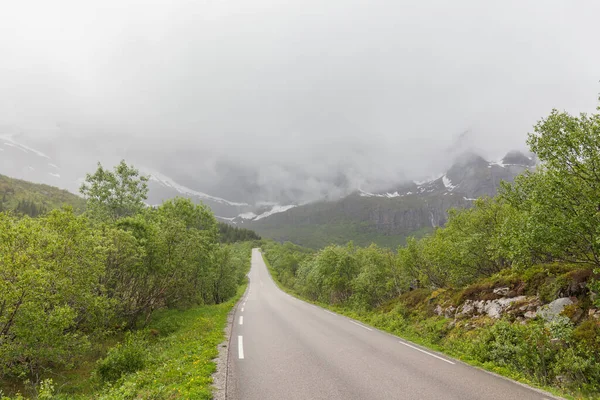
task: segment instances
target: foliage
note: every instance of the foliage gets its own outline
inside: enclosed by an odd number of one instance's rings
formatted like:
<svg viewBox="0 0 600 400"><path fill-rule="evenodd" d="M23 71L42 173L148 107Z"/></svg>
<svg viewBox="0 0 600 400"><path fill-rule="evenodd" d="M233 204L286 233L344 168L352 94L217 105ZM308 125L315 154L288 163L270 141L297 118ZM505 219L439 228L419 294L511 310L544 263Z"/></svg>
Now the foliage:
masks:
<svg viewBox="0 0 600 400"><path fill-rule="evenodd" d="M115 382L124 375L138 371L144 368L148 357L147 342L143 336L139 334L134 334L128 333L123 343L119 343L114 347L110 349L106 357L98 361L96 370L100 378L104 382Z"/></svg>
<svg viewBox="0 0 600 400"><path fill-rule="evenodd" d="M175 198L155 208L144 207L145 192L145 178L139 176L136 170L123 162L111 172L99 167L95 174L90 175L81 189L88 199L88 211L83 215L78 215L70 208L56 210L35 218L0 212L0 374L4 380L28 380L36 395L51 391L51 384L42 382L48 376L58 380L55 370L66 371L80 363L80 358L95 351L97 342L123 329L132 330L149 325L156 310L183 309L200 305L220 304L235 296L248 270L251 244L247 242L225 245L221 244L218 225L211 211L205 205L195 205L189 199ZM117 382L121 376L143 368L146 364L145 342L136 334L128 334L124 343L112 349L98 365L97 372L100 379L107 382ZM180 328L163 329L167 334Z"/></svg>
<svg viewBox="0 0 600 400"><path fill-rule="evenodd" d="M104 169L99 162L95 173L91 174L87 174L84 183L80 186L80 191L86 200L87 209L90 214L100 219L110 219L114 220L120 218L134 215L142 210L145 206L144 201L146 200L148 189L147 184L148 178L144 176L140 176L138 171L132 166L127 165L123 159L118 165L114 167L114 171Z"/></svg>
<svg viewBox="0 0 600 400"><path fill-rule="evenodd" d="M104 243L90 228L85 218L75 216L71 210L52 212L43 218L35 219L27 218L19 219L0 212L0 298L0 370L2 374L37 376L43 366L48 364L67 365L72 364L72 355L88 346L86 335L106 323L110 315L110 300L105 296L100 280L104 273L103 257L105 253Z"/></svg>
<svg viewBox="0 0 600 400"><path fill-rule="evenodd" d="M218 222L218 226L220 237L221 243L231 243L247 241L255 241L261 240L261 237L252 230L238 227L222 222Z"/></svg>
<svg viewBox="0 0 600 400"><path fill-rule="evenodd" d="M522 262L531 263L540 260L558 259L600 265L600 169L600 114L573 116L567 113L554 110L549 117L540 121L536 126L528 141L533 152L537 153L542 164L538 171L521 176L512 186L506 185L503 196L513 207L524 213L522 230L513 232L517 238L514 242Z"/></svg>

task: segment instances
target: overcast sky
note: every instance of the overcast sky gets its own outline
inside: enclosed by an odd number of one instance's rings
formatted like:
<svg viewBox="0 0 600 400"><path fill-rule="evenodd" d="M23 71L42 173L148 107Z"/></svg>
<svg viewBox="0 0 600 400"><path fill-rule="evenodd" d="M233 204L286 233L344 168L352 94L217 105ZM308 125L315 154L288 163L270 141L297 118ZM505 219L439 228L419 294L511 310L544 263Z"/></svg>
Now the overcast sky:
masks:
<svg viewBox="0 0 600 400"><path fill-rule="evenodd" d="M288 182L299 169L310 177L334 177L340 169L351 171L357 180L393 180L403 176L416 177L439 170L440 160L461 133L470 131L468 143L493 158L510 149L524 147L524 138L535 122L554 107L571 111L594 111L600 86L600 2L595 0L483 1L277 0L111 1L18 1L4 1L0 9L0 125L22 127L35 135L48 135L67 126L70 134L127 138L149 153L183 154L187 157L173 159L176 168L205 168L218 160L259 171L261 182Z"/></svg>

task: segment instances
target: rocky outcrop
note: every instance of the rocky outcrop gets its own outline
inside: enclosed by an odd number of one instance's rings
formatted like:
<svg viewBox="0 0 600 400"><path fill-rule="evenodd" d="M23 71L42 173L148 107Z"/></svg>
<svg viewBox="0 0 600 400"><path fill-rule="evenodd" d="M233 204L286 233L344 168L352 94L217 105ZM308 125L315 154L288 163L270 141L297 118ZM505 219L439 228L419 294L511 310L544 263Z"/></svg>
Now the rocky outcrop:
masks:
<svg viewBox="0 0 600 400"><path fill-rule="evenodd" d="M492 318L499 319L509 307L515 303L523 302L527 299L524 295L511 298L504 298L493 300L481 300L477 301L471 300L467 300L462 306L456 316L460 318L471 317L477 315L486 315Z"/></svg>
<svg viewBox="0 0 600 400"><path fill-rule="evenodd" d="M447 318L464 319L486 316L495 319L499 319L506 315L511 315L523 323L528 320L540 317L548 322L552 322L560 315L565 315L575 322L579 321L584 315L584 311L576 305L576 300L567 297L558 299L546 305L542 305L538 297L512 296L514 291L504 287L492 290L494 294L499 295L505 293L510 296L492 300L467 300L461 305L457 307L451 306L445 308L438 304L434 309L434 313L439 316L443 316ZM600 312L594 309L588 311L588 316L598 319L600 319Z"/></svg>

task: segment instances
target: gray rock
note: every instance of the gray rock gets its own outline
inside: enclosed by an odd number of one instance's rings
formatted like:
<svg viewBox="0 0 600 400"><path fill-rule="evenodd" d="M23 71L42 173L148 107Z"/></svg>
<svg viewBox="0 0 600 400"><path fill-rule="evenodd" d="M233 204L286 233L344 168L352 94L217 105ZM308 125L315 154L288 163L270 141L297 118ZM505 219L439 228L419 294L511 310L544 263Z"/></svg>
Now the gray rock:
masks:
<svg viewBox="0 0 600 400"><path fill-rule="evenodd" d="M493 293L497 295L504 296L505 296L510 292L510 288L508 287L500 287L502 288L497 288L493 289Z"/></svg>
<svg viewBox="0 0 600 400"><path fill-rule="evenodd" d="M486 302L484 310L486 314L492 318L496 319L500 318L506 309L512 304L520 301L525 300L525 296L520 296L512 298L507 298L492 300Z"/></svg>
<svg viewBox="0 0 600 400"><path fill-rule="evenodd" d="M457 314L457 317L469 317L473 315L475 311L474 302L471 300L466 300L461 309Z"/></svg>
<svg viewBox="0 0 600 400"><path fill-rule="evenodd" d="M443 314L443 310L441 306L438 304L434 310L434 313L439 316L441 316Z"/></svg>
<svg viewBox="0 0 600 400"><path fill-rule="evenodd" d="M457 308L453 306L451 306L446 309L444 314L446 318L452 318L455 316Z"/></svg>
<svg viewBox="0 0 600 400"><path fill-rule="evenodd" d="M484 300L480 300L473 303L474 307L477 312L477 313L481 314L485 313L486 303Z"/></svg>
<svg viewBox="0 0 600 400"><path fill-rule="evenodd" d="M537 312L533 311L527 311L526 313L525 311L524 317L527 319L532 319L536 317L537 316Z"/></svg>
<svg viewBox="0 0 600 400"><path fill-rule="evenodd" d="M538 314L547 321L552 321L561 314L565 307L575 303L569 298L565 297L566 298L560 298L548 304L541 307Z"/></svg>

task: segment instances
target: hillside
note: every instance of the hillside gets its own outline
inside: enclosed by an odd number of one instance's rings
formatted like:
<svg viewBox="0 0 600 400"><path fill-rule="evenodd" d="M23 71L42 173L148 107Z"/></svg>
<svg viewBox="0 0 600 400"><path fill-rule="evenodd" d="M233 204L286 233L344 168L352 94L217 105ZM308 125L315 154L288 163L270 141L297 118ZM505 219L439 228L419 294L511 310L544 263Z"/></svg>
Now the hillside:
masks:
<svg viewBox="0 0 600 400"><path fill-rule="evenodd" d="M83 211L85 203L82 198L67 191L49 185L33 183L0 175L0 210L17 210L29 214L25 209L43 211L62 207L64 205L72 206L77 212ZM32 213L37 215L37 212Z"/></svg>
<svg viewBox="0 0 600 400"><path fill-rule="evenodd" d="M260 219L245 219L241 216L233 221L240 225L254 230L262 236L279 241L288 241L314 248L318 248L328 244L342 244L352 240L359 245L368 245L373 242L382 246L393 247L404 244L407 237L414 236L419 237L446 223L449 209L470 207L476 198L495 195L502 181L512 182L517 175L535 166L535 161L519 152L510 152L499 162L490 162L474 154L466 154L456 160L453 166L443 175L436 179L424 182L413 182L402 184L383 192L373 193L358 191L336 202L320 202L303 205Z"/></svg>

